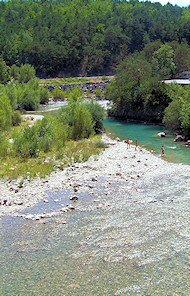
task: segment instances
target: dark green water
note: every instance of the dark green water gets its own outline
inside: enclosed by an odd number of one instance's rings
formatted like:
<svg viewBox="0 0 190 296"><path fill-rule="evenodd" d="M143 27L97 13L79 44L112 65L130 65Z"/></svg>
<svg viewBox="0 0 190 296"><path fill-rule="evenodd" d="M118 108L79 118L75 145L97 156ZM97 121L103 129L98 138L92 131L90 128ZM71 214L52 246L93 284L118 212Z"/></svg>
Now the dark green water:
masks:
<svg viewBox="0 0 190 296"><path fill-rule="evenodd" d="M123 140L128 137L133 140L133 141L137 139L140 146L147 148L148 150L152 150L156 155L160 156L161 151L160 150L162 145L164 145L166 155L165 160L176 163L190 164L190 148L181 143L174 142L174 136L168 131L161 126L133 123L127 123L122 121L111 119L104 119L104 127L113 134ZM161 138L156 135L161 131L165 131L167 134L167 138Z"/></svg>

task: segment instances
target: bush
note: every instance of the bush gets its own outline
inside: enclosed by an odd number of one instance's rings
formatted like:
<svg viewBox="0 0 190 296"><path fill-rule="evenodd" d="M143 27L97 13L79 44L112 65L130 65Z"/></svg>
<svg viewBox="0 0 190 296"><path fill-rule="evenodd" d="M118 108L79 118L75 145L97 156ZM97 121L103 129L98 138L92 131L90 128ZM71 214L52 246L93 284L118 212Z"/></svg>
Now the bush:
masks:
<svg viewBox="0 0 190 296"><path fill-rule="evenodd" d="M35 79L27 83L20 86L20 96L18 99L18 109L22 110L31 111L37 110L39 108L40 100L40 93L38 81Z"/></svg>
<svg viewBox="0 0 190 296"><path fill-rule="evenodd" d="M9 68L6 64L4 60L1 58L0 59L0 83L6 84L10 79Z"/></svg>
<svg viewBox="0 0 190 296"><path fill-rule="evenodd" d="M35 126L31 127L24 127L22 131L21 132L16 134L14 138L13 149L16 155L22 158L37 157L38 155L39 150L38 149L38 139L36 131Z"/></svg>
<svg viewBox="0 0 190 296"><path fill-rule="evenodd" d="M0 158L3 158L7 156L8 152L9 144L8 142L2 134L0 134Z"/></svg>
<svg viewBox="0 0 190 296"><path fill-rule="evenodd" d="M31 80L35 79L36 77L36 75L35 70L33 66L29 64L22 64L20 68L19 69L18 79L19 83L27 83Z"/></svg>
<svg viewBox="0 0 190 296"><path fill-rule="evenodd" d="M64 100L66 96L64 91L57 86L56 86L54 90L52 91L52 95L54 100Z"/></svg>
<svg viewBox="0 0 190 296"><path fill-rule="evenodd" d="M21 122L22 121L20 112L16 110L17 111L13 111L12 116L12 125L14 126L18 126Z"/></svg>
<svg viewBox="0 0 190 296"><path fill-rule="evenodd" d="M20 71L19 67L14 64L15 65L12 65L10 69L10 73L11 77L15 80L18 80L19 78Z"/></svg>
<svg viewBox="0 0 190 296"><path fill-rule="evenodd" d="M96 88L95 93L96 98L101 99L103 99L104 98L104 94L102 90L98 88Z"/></svg>
<svg viewBox="0 0 190 296"><path fill-rule="evenodd" d="M73 118L72 131L72 137L73 139L78 140L83 138L87 138L91 135L93 130L93 126L92 117L89 111L84 104L80 104L82 105L77 106L75 110Z"/></svg>
<svg viewBox="0 0 190 296"><path fill-rule="evenodd" d="M18 106L17 102L19 97L20 97L21 93L21 86L18 84L7 84L4 88L4 90L6 93L10 101L11 106L13 110L16 110Z"/></svg>
<svg viewBox="0 0 190 296"><path fill-rule="evenodd" d="M77 86L75 87L69 92L68 93L68 97L70 100L71 101L77 101L83 98L83 94L84 95L82 90L78 87Z"/></svg>
<svg viewBox="0 0 190 296"><path fill-rule="evenodd" d="M62 117L58 115L58 116L51 119L52 124L53 126L54 142L54 146L57 151L62 150L63 146L64 148L65 143L69 136L69 130L68 126L62 119Z"/></svg>
<svg viewBox="0 0 190 296"><path fill-rule="evenodd" d="M40 151L47 152L50 150L53 144L54 140L53 128L51 122L47 118L43 118L42 120L37 122L35 126L35 129L38 140L38 147Z"/></svg>
<svg viewBox="0 0 190 296"><path fill-rule="evenodd" d="M93 125L93 126L95 133L100 133L102 131L103 127L103 123L102 123L105 113L104 114L104 109L97 103L93 101L89 101L91 102L85 103L85 105L90 113L92 117Z"/></svg>
<svg viewBox="0 0 190 296"><path fill-rule="evenodd" d="M95 144L96 148L104 149L108 147L107 146L106 143L101 140L97 140L96 142L95 140Z"/></svg>
<svg viewBox="0 0 190 296"><path fill-rule="evenodd" d="M39 89L40 101L41 104L45 104L48 103L50 95L50 93L48 89L44 87L40 87Z"/></svg>
<svg viewBox="0 0 190 296"><path fill-rule="evenodd" d="M79 101L80 100L76 101L71 100L67 106L61 110L61 111L59 115L60 120L68 126L68 130L70 138L76 140L82 139L83 138L87 138L92 134L93 130L93 124L92 117L89 111L85 105L85 104Z"/></svg>
<svg viewBox="0 0 190 296"><path fill-rule="evenodd" d="M0 95L0 130L6 130L10 128L12 121L12 111L11 107L10 102L6 94L1 92Z"/></svg>

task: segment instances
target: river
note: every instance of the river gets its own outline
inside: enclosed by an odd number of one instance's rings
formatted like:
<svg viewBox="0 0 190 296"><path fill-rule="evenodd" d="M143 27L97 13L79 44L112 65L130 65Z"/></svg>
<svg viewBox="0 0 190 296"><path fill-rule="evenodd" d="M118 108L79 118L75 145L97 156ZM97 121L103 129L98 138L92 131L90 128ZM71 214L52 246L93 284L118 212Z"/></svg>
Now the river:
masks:
<svg viewBox="0 0 190 296"><path fill-rule="evenodd" d="M190 147L185 147L184 143L174 142L174 135L163 127L161 126L148 124L136 123L129 123L117 120L106 118L104 121L104 127L113 134L123 140L128 137L133 140L138 140L139 145L151 151L159 157L160 155L160 149L163 144L164 146L166 155L165 159L170 162L177 163L190 164ZM165 131L167 135L165 138L160 138L157 134L162 131Z"/></svg>
<svg viewBox="0 0 190 296"><path fill-rule="evenodd" d="M0 218L0 295L7 296L24 296L28 295L41 296L47 295L74 296L143 295L159 296L190 295L190 273L189 214L189 201L185 193L185 189L181 190L182 180L168 178L165 182L165 189L164 194L171 198L175 193L182 200L172 205L167 203L135 204L128 200L124 202L122 193L119 189L120 184L113 184L113 196L109 201L110 207L104 210L91 209L93 197L84 192L80 194L79 205L79 210L64 214L69 223L65 225L60 225L53 222L47 224L11 217ZM141 124L128 124L107 119L104 123L105 127L123 139L127 137L138 139L138 143L159 154L161 144L165 145L168 160L189 163L188 149L179 144L174 143L171 135L164 139L159 139L156 135L162 128L157 126ZM32 213L58 206L69 201L69 191L63 189L63 191L54 193L49 192L49 203L45 205L40 203L24 212ZM106 203L108 198L101 193L104 186L104 177L100 175L101 179L96 188L96 197L99 202ZM145 190L149 196L162 195L162 188L149 185ZM57 204L53 203L53 198L57 199ZM138 192L132 198L137 199ZM175 192L171 188L175 188Z"/></svg>

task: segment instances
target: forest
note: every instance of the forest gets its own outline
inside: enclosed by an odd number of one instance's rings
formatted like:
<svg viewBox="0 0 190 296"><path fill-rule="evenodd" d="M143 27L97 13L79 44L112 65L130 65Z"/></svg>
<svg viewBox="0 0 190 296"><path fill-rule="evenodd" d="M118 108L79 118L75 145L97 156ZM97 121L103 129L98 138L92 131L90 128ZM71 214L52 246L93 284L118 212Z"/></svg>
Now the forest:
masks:
<svg viewBox="0 0 190 296"><path fill-rule="evenodd" d="M34 66L38 76L44 77L82 75L112 74L115 70L115 65L130 54L143 49L149 43L158 40L162 43L174 41L180 43L185 42L190 45L190 8L183 8L169 4L163 6L159 3L143 2L136 0L125 1L119 0L70 0L34 0L10 0L10 1L0 1L0 52L2 57L8 66L26 64L30 64Z"/></svg>
<svg viewBox="0 0 190 296"><path fill-rule="evenodd" d="M40 85L38 78L93 75L102 74L115 74L115 78L106 89L105 96L113 102L113 107L108 115L124 119L160 123L173 130L182 132L188 138L190 134L190 87L183 87L177 84L167 85L162 80L180 76L181 72L190 70L190 8L183 8L168 4L164 6L158 3L142 2L135 0L125 1L101 0L59 0L51 1L46 0L34 1L12 0L0 3L0 141L0 158L7 159L6 166L9 170L8 175L12 173L9 168L14 159L18 160L16 166L23 164L20 160L25 161L22 170L29 170L25 162L55 154L55 159L63 157L72 150L69 145L77 146L73 157L79 160L89 158L85 151L96 151L102 148L102 142L98 139L94 143L87 141L102 129L102 120L105 114L98 104L91 102L86 104L83 100L83 94L76 88L66 94L57 85L54 91L50 94L47 88ZM38 110L40 104L48 102L50 97L57 99L63 99L68 98L68 105L59 112L53 115L48 115L41 121L29 127L20 120L22 112ZM79 155L77 151L84 151L83 156ZM94 145L89 149L84 148L90 144ZM52 159L52 166L55 167L55 163ZM86 144L81 148L86 138ZM2 172L3 177L8 173Z"/></svg>
<svg viewBox="0 0 190 296"><path fill-rule="evenodd" d="M123 119L133 120L154 123L162 123L171 130L182 132L189 137L190 133L190 86L182 86L176 83L167 84L163 81L177 76L184 71L190 69L190 48L187 43L179 43L174 41L169 43L162 44L158 40L149 44L140 52L132 54L126 59L120 62L117 67L116 76L107 89L107 97L113 101L113 107L110 113L111 116Z"/></svg>

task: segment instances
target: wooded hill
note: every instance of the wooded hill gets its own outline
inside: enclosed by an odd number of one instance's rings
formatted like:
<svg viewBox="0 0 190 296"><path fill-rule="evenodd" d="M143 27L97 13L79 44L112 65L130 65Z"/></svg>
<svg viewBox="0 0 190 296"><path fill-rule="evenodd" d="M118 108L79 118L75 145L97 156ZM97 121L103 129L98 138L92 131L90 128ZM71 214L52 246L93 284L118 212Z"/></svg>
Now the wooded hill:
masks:
<svg viewBox="0 0 190 296"><path fill-rule="evenodd" d="M19 65L28 63L33 65L40 76L73 75L86 75L112 73L115 65L127 55L136 51L140 51L150 42L159 40L163 43L173 41L190 43L190 8L183 8L169 4L163 6L158 3L144 2L144 3L134 0L127 1L117 0L35 0L13 0L0 3L0 52L2 57L9 66L15 64Z"/></svg>

